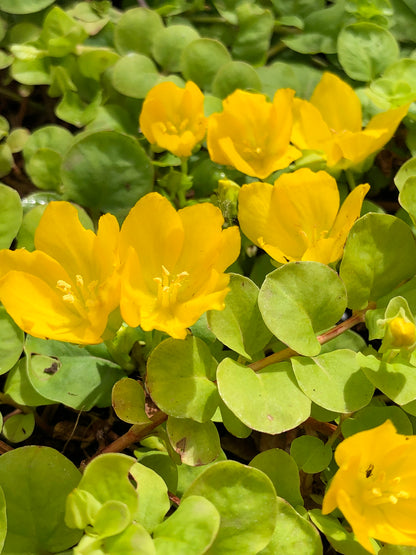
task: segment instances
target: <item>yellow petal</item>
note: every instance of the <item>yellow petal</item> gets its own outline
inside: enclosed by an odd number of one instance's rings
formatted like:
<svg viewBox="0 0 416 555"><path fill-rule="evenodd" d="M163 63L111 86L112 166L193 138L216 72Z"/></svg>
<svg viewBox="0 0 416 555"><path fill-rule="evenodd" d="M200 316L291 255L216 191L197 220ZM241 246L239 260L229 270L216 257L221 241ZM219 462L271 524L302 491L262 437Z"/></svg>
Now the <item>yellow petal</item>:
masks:
<svg viewBox="0 0 416 555"><path fill-rule="evenodd" d="M328 174L322 171L315 173L305 167L290 174L283 174L276 180L271 201L272 206L265 226L264 241L269 244L276 245L286 254L300 260L307 248L315 243L332 228L339 206L339 195L336 181Z"/></svg>
<svg viewBox="0 0 416 555"><path fill-rule="evenodd" d="M401 121L408 111L409 103L397 108L380 113L374 116L364 130L358 133L350 134L344 134L337 137L337 143L342 151L343 157L347 159L340 164L340 168L346 169L358 164L382 148L392 137Z"/></svg>
<svg viewBox="0 0 416 555"><path fill-rule="evenodd" d="M360 100L354 90L345 82L335 75L328 72L325 72L313 93L310 101L319 111L328 127L335 132L341 132L348 130L353 132L360 131L362 127L362 117Z"/></svg>
<svg viewBox="0 0 416 555"><path fill-rule="evenodd" d="M153 314L157 303L157 286L151 276L146 276L139 261L137 252L131 246L128 251L122 271L120 309L121 314L124 320L129 326L134 327L141 325L143 314ZM153 328L142 328L147 331Z"/></svg>
<svg viewBox="0 0 416 555"><path fill-rule="evenodd" d="M336 218L334 225L331 230L330 237L336 241L337 247L336 246L337 254L335 260L337 260L341 257L344 244L351 228L357 218L359 218L364 198L371 187L367 184L363 184L356 187L348 196L345 200Z"/></svg>
<svg viewBox="0 0 416 555"><path fill-rule="evenodd" d="M307 248L302 257L302 260L319 262L323 264L329 264L337 260L341 257L342 253L342 246L340 253L338 246L333 238L322 238L312 245Z"/></svg>
<svg viewBox="0 0 416 555"><path fill-rule="evenodd" d="M256 245L260 247L259 238L264 237L265 233L266 224L268 220L268 216L271 206L271 201L273 190L273 186L267 183L257 182L243 185L239 192L238 213L239 224L244 234Z"/></svg>
<svg viewBox="0 0 416 555"><path fill-rule="evenodd" d="M368 528L369 524L367 520L360 513L360 507L355 507L352 503L350 498L345 490L340 489L337 498L338 506L352 527L354 533L358 542L368 551L373 554L375 554L375 552L371 542Z"/></svg>
<svg viewBox="0 0 416 555"><path fill-rule="evenodd" d="M342 158L335 164L339 169L347 169L356 165L362 162L369 156L378 150L377 146L380 142L383 133L378 130L373 130L371 131L363 131L355 133L346 133L336 136L334 139L342 154Z"/></svg>
<svg viewBox="0 0 416 555"><path fill-rule="evenodd" d="M314 105L307 101L295 98L293 106L294 120L292 134L292 142L299 148L303 150L314 150L321 151L326 158L328 166L336 164L342 155L341 151L335 142L334 135L324 120L320 112Z"/></svg>
<svg viewBox="0 0 416 555"><path fill-rule="evenodd" d="M94 232L83 227L79 219L77 209L68 202L50 202L46 208L35 233L35 247L49 255L65 268L69 276L73 278L78 274L82 275L86 281L94 280L92 250L95 237Z"/></svg>
<svg viewBox="0 0 416 555"><path fill-rule="evenodd" d="M146 273L149 282L148 286L152 288L153 277L160 276L163 265L170 270L174 267L182 250L184 233L181 220L171 203L164 197L157 193L150 193L139 200L129 213L122 226L120 234L120 255L123 261L130 246L134 248L141 260L145 261L147 269Z"/></svg>
<svg viewBox="0 0 416 555"><path fill-rule="evenodd" d="M243 149L238 149L237 146L230 137L226 136L227 137L219 137L216 144L218 148L212 149L211 147L210 155L212 160L217 163L232 166L241 172L247 175L263 178L268 176L269 173L262 177L257 175L256 173L259 169L259 164L254 165L251 156L249 161L243 158L240 152L243 152ZM260 173L264 174L264 171L260 164ZM217 151L220 156L214 156Z"/></svg>
<svg viewBox="0 0 416 555"><path fill-rule="evenodd" d="M221 272L225 271L236 259L240 251L240 237L237 227L222 229L224 221L221 210L210 203L201 203L179 210L177 215L181 218L184 231L184 242L182 251L176 266L179 271L187 271L191 276L199 273L206 278L206 268L214 267Z"/></svg>

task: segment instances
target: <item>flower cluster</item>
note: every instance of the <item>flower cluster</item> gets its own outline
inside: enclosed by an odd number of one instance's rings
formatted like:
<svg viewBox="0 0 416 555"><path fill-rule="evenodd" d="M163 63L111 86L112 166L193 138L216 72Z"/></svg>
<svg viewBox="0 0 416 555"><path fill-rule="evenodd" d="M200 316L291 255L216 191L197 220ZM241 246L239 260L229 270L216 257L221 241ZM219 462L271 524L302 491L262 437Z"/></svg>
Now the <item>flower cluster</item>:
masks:
<svg viewBox="0 0 416 555"><path fill-rule="evenodd" d="M314 91L310 101L294 98L295 91L291 89L278 89L270 103L264 94L236 90L224 100L222 112L204 116L204 95L194 83L188 82L184 89L168 82L157 85L150 91L144 102L140 118L141 130L149 142L180 157L189 157L196 145L203 140L207 130L207 145L210 157L216 163L232 166L246 175L264 179L277 170L285 168L302 155L302 151L314 150L320 153L328 168L341 170L355 167L382 148L390 139L409 108L408 104L375 115L363 130L361 102L354 90L346 83L332 73L324 73Z"/></svg>
<svg viewBox="0 0 416 555"><path fill-rule="evenodd" d="M81 344L96 344L112 336L123 320L132 326L140 325L145 330L159 329L177 338L185 338L188 328L208 309L223 309L229 278L223 271L237 258L240 248L240 236L237 226L222 230L223 219L219 209L208 203L187 207L176 212L168 200L157 193L150 193L137 202L120 229L115 217L108 213L100 218L97 234L84 228L79 220L76 208L67 202L50 202L36 231L34 253L24 249L0 251L0 299L9 313L22 330L36 337L54 339Z"/></svg>

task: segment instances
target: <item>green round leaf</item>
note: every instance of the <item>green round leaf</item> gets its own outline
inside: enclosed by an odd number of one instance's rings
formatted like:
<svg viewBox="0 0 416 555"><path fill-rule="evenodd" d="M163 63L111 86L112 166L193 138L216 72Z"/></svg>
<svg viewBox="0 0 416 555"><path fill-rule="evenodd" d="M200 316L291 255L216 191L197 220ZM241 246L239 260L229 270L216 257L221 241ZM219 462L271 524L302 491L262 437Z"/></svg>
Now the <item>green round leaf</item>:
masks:
<svg viewBox="0 0 416 555"><path fill-rule="evenodd" d="M9 248L19 229L22 222L23 211L20 197L17 191L6 185L0 183L0 249Z"/></svg>
<svg viewBox="0 0 416 555"><path fill-rule="evenodd" d="M220 528L216 537L208 552L210 554L257 553L269 543L274 530L277 513L277 500L273 485L268 477L257 469L248 467L233 461L224 461L211 465L194 481L184 494L183 499L196 495L204 497L214 505L220 514Z"/></svg>
<svg viewBox="0 0 416 555"><path fill-rule="evenodd" d="M138 509L138 495L133 483L129 478L129 473L135 462L135 458L119 453L108 453L97 457L88 464L80 481L77 488L68 496L65 520L68 526L72 528L84 528L89 524L94 524L95 519L101 508L109 501L117 501L125 505L129 511L132 520L137 513Z"/></svg>
<svg viewBox="0 0 416 555"><path fill-rule="evenodd" d="M139 503L137 512L132 515L135 520L146 528L150 533L163 520L170 507L166 483L155 471L137 462L130 468L129 475L136 483L136 488L139 498Z"/></svg>
<svg viewBox="0 0 416 555"><path fill-rule="evenodd" d="M338 349L313 358L295 357L291 358L293 369L298 383L303 392L316 404L328 410L340 413L347 413L355 411L367 405L370 401L374 392L374 387L361 370L354 351L343 349Z"/></svg>
<svg viewBox="0 0 416 555"><path fill-rule="evenodd" d="M272 481L278 496L284 499L293 506L301 505L302 506L304 502L300 492L300 480L298 467L293 457L283 450L275 448L264 451L255 456L250 463L250 466L257 468L266 474Z"/></svg>
<svg viewBox="0 0 416 555"><path fill-rule="evenodd" d="M64 515L66 498L73 488L77 486L81 476L76 467L60 453L48 447L29 446L19 448L0 456L0 481L6 502L7 520L7 534L3 553L56 553L69 549L80 540L81 533L77 530L69 529L64 522Z"/></svg>
<svg viewBox="0 0 416 555"><path fill-rule="evenodd" d="M158 13L154 10L139 7L131 9L123 13L114 29L114 40L116 48L122 55L134 52L149 55L151 54L151 48L157 32L163 29L163 22Z"/></svg>
<svg viewBox="0 0 416 555"><path fill-rule="evenodd" d="M231 61L222 66L217 73L212 84L212 91L214 95L223 99L225 98L237 89L256 91L260 92L262 89L262 85L259 77L255 69L250 65L244 62L238 61Z"/></svg>
<svg viewBox="0 0 416 555"><path fill-rule="evenodd" d="M408 179L416 177L416 157L412 157L404 163L396 174L394 180L396 186L401 193L404 185Z"/></svg>
<svg viewBox="0 0 416 555"><path fill-rule="evenodd" d="M145 411L145 394L143 389L139 382L130 378L123 378L113 386L112 395L112 405L117 416L124 421L133 424L143 424L151 422Z"/></svg>
<svg viewBox="0 0 416 555"><path fill-rule="evenodd" d="M218 406L218 396L217 389L214 383L216 368L216 362L206 344L196 337L188 336L185 340L167 339L158 345L152 352L148 360L147 369L147 386L152 398L159 408L171 416L178 418L190 418L199 422L209 421ZM171 395L173 390L176 395Z"/></svg>
<svg viewBox="0 0 416 555"><path fill-rule="evenodd" d="M29 129L23 128L15 128L9 135L7 139L7 143L12 153L16 153L22 150L30 135Z"/></svg>
<svg viewBox="0 0 416 555"><path fill-rule="evenodd" d="M322 544L319 533L314 526L297 512L286 502L282 499L278 499L278 512L275 530L271 541L266 548L259 552L259 555L275 555L279 554L290 555L322 555L323 551Z"/></svg>
<svg viewBox="0 0 416 555"><path fill-rule="evenodd" d="M37 12L42 10L52 4L55 0L0 0L0 10L12 14L28 14Z"/></svg>
<svg viewBox="0 0 416 555"><path fill-rule="evenodd" d="M151 451L145 452L135 451L135 456L141 464L155 471L165 482L170 492L176 493L178 481L178 468L177 466L167 452L155 451Z"/></svg>
<svg viewBox="0 0 416 555"><path fill-rule="evenodd" d="M113 213L120 209L128 209L142 196L151 191L153 183L153 171L150 161L136 139L130 136L113 131L102 131L85 136L75 143L64 157L61 174L63 183L63 193L67 198L84 206L105 212Z"/></svg>
<svg viewBox="0 0 416 555"><path fill-rule="evenodd" d="M34 407L55 403L40 395L33 387L27 375L27 361L26 357L22 357L14 367L9 371L4 388L4 393L10 396L13 401L19 404Z"/></svg>
<svg viewBox="0 0 416 555"><path fill-rule="evenodd" d="M228 51L222 43L214 39L202 38L194 41L187 45L182 54L181 62L182 68L182 72L186 79L194 81L201 89L209 89L214 78L219 69L226 63L232 60Z"/></svg>
<svg viewBox="0 0 416 555"><path fill-rule="evenodd" d="M221 311L209 311L207 315L209 327L219 340L231 349L250 360L251 355L262 350L273 336L264 323L258 307L257 300L259 291L257 287L250 279L238 274L231 274L229 286L231 290L227 295L225 301L225 309Z"/></svg>
<svg viewBox="0 0 416 555"><path fill-rule="evenodd" d="M51 149L62 155L66 152L73 141L73 136L66 128L56 125L47 125L33 132L25 143L23 150L23 155L27 164L31 157L40 149Z"/></svg>
<svg viewBox="0 0 416 555"><path fill-rule="evenodd" d="M415 195L416 177L411 176L407 179L403 186L401 191L399 195L399 202L402 207L406 210L412 219L413 222L416 222L416 193Z"/></svg>
<svg viewBox="0 0 416 555"><path fill-rule="evenodd" d="M238 29L235 37L232 43L232 55L236 58L250 63L254 65L258 65L266 61L267 51L270 46L270 41L275 23L275 19L270 9L264 9L257 3L240 3L237 8L238 18Z"/></svg>
<svg viewBox="0 0 416 555"><path fill-rule="evenodd" d="M291 262L268 274L259 293L259 306L265 323L277 338L299 353L308 356L313 356L319 354L321 347L316 337L317 333L334 325L341 317L346 307L346 295L345 288L335 271L320 262Z"/></svg>
<svg viewBox="0 0 416 555"><path fill-rule="evenodd" d="M57 152L48 148L40 148L30 158L26 166L26 170L33 183L40 189L53 190L58 190L61 184L60 171L62 160L62 156Z"/></svg>
<svg viewBox="0 0 416 555"><path fill-rule="evenodd" d="M0 144L0 178L9 174L14 164L13 156L9 146L6 142Z"/></svg>
<svg viewBox="0 0 416 555"><path fill-rule="evenodd" d="M401 220L390 215L370 213L357 220L351 230L346 243L340 269L340 276L345 284L348 294L348 307L354 309L362 309L366 307L369 301L375 301L389 292L400 283L412 277L416 272L416 244L410 227Z"/></svg>
<svg viewBox="0 0 416 555"><path fill-rule="evenodd" d="M332 460L332 450L331 446L323 443L319 438L313 436L305 435L294 439L291 445L290 452L291 455L297 463L298 467L306 473L318 473L326 469Z"/></svg>
<svg viewBox="0 0 416 555"><path fill-rule="evenodd" d="M0 550L3 550L3 548L7 532L7 519L6 504L6 500L2 489L0 486Z"/></svg>
<svg viewBox="0 0 416 555"><path fill-rule="evenodd" d="M310 414L311 402L298 387L289 362L273 364L256 373L251 369L238 363L226 357L219 365L217 371L217 381L219 394L226 405L244 424L253 429L271 434L277 434L295 427L306 420Z"/></svg>
<svg viewBox="0 0 416 555"><path fill-rule="evenodd" d="M17 241L16 246L18 248L25 248L31 252L35 250L34 239L34 235L37 227L40 221L47 204L36 206L24 215L22 223L16 238Z"/></svg>
<svg viewBox="0 0 416 555"><path fill-rule="evenodd" d="M338 36L338 42L337 46L339 62L349 77L359 81L371 81L380 74L399 57L399 48L395 38L388 30L373 23L367 22L358 22L344 27Z"/></svg>
<svg viewBox="0 0 416 555"><path fill-rule="evenodd" d="M366 355L357 352L357 360L366 376L376 388L380 389L386 396L399 405L404 405L416 399L416 367L404 360L388 362L380 360L372 354Z"/></svg>
<svg viewBox="0 0 416 555"><path fill-rule="evenodd" d="M169 553L169 555L198 555L206 552L214 540L220 527L220 516L218 511L215 507L208 499L198 496L189 496L183 500L175 512L155 529L153 535L157 553Z"/></svg>
<svg viewBox="0 0 416 555"><path fill-rule="evenodd" d="M79 69L84 76L92 79L99 80L103 72L109 67L116 63L119 57L115 52L101 48L101 49L82 52L78 59Z"/></svg>
<svg viewBox="0 0 416 555"><path fill-rule="evenodd" d="M300 91L300 86L299 79L294 69L291 64L278 61L266 66L262 66L256 69L258 75L261 83L261 90L272 99L277 89L282 88L291 88L297 91ZM300 96L304 96L301 93Z"/></svg>
<svg viewBox="0 0 416 555"><path fill-rule="evenodd" d="M180 456L183 463L192 466L201 466L212 462L219 456L221 449L218 432L213 422L210 421L202 423L196 422L189 419L168 417L166 429L169 439L173 448Z"/></svg>
<svg viewBox="0 0 416 555"><path fill-rule="evenodd" d="M35 425L35 421L33 411L28 413L16 414L5 419L3 425L2 433L7 440L12 443L20 443L30 437L33 432Z"/></svg>
<svg viewBox="0 0 416 555"><path fill-rule="evenodd" d="M342 422L341 428L344 439L356 433L377 427L384 423L387 419L391 420L399 433L405 435L413 435L413 428L408 416L400 407L393 405L391 406L367 406L354 414Z"/></svg>
<svg viewBox="0 0 416 555"><path fill-rule="evenodd" d="M103 504L94 519L94 530L98 536L103 538L113 536L124 531L130 523L131 519L130 513L126 505L120 501L110 500Z"/></svg>
<svg viewBox="0 0 416 555"><path fill-rule="evenodd" d="M30 352L42 353L31 356L28 365L28 376L32 385L39 394L52 401L59 402L78 410L89 410L94 406L109 406L111 402L111 391L114 384L125 375L116 364L108 360L90 355L87 350L82 350L75 346L56 341L31 339L26 342L26 351L29 357Z"/></svg>
<svg viewBox="0 0 416 555"><path fill-rule="evenodd" d="M51 77L50 58L37 58L35 59L14 59L10 69L12 77L17 81L25 85L51 85Z"/></svg>
<svg viewBox="0 0 416 555"><path fill-rule="evenodd" d="M352 532L347 532L346 528L340 522L337 518L327 515L322 515L321 510L317 509L313 509L308 513L313 523L326 537L329 542L336 552L348 555L368 555L368 551L359 544Z"/></svg>
<svg viewBox="0 0 416 555"><path fill-rule="evenodd" d="M3 307L0 307L0 374L4 374L14 366L22 353L24 340L24 333L14 322Z"/></svg>
<svg viewBox="0 0 416 555"><path fill-rule="evenodd" d="M120 93L129 97L136 98L144 98L148 92L159 80L159 74L157 69L152 60L144 55L136 53L130 53L119 59L114 66L111 75L112 83L115 89Z"/></svg>
<svg viewBox="0 0 416 555"><path fill-rule="evenodd" d="M181 55L186 46L200 37L199 33L192 27L188 25L180 25L175 25L159 30L154 39L152 50L153 57L159 65L163 68L165 72L179 72L181 69Z"/></svg>
<svg viewBox="0 0 416 555"><path fill-rule="evenodd" d="M252 430L242 422L237 417L227 406L220 398L220 405L219 405L222 422L227 430L234 436L238 438L246 438L251 434Z"/></svg>

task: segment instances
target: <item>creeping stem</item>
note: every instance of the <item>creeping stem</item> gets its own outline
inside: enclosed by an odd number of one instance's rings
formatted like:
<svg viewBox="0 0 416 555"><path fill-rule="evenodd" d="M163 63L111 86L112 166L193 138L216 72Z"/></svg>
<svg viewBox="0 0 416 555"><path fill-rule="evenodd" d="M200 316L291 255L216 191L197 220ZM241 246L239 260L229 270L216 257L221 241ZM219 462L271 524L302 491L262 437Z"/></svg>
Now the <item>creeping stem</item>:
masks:
<svg viewBox="0 0 416 555"><path fill-rule="evenodd" d="M153 415L149 424L145 426L134 425L123 435L103 449L99 453L121 452L132 444L138 442L145 437L154 429L167 420L168 416L161 411L157 411ZM355 313L349 318L317 337L320 344L324 344L333 339L354 326L365 321L365 314L369 309L374 307L369 305L368 307ZM292 356L299 355L294 349L286 348L286 349L270 355L247 366L256 371L258 371L272 364L286 360Z"/></svg>

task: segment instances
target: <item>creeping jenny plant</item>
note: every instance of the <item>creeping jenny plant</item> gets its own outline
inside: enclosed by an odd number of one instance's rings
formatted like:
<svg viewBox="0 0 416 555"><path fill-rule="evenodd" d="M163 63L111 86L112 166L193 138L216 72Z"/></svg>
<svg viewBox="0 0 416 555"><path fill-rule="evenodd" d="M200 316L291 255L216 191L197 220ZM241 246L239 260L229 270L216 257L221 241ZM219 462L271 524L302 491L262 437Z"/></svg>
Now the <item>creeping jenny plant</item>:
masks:
<svg viewBox="0 0 416 555"><path fill-rule="evenodd" d="M1 0L0 5L0 205L0 400L0 552L93 555L230 555L234 554L305 555L408 555L415 549L414 499L416 479L412 464L416 426L416 216L415 47L416 12L411 2L387 0L325 2L320 0L243 2L161 0L157 2L107 1Z"/></svg>

